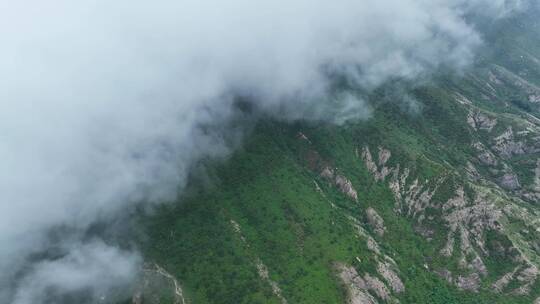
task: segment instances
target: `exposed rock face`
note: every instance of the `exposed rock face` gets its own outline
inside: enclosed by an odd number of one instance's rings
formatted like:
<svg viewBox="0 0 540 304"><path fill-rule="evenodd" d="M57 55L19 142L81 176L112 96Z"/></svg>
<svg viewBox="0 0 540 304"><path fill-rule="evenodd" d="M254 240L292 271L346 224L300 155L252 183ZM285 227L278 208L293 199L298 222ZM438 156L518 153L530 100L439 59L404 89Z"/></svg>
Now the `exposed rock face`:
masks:
<svg viewBox="0 0 540 304"><path fill-rule="evenodd" d="M368 249L378 254L380 254L380 250L378 245L376 241L371 237L370 236L367 240L367 245Z"/></svg>
<svg viewBox="0 0 540 304"><path fill-rule="evenodd" d="M392 297L390 292L385 283L378 278L366 272L362 277L354 267L338 263L336 267L339 272L339 276L346 285L348 290L349 298L349 303L360 303L364 304L369 303L377 303L375 296L387 303L391 302L396 303L396 299ZM378 272L384 279L395 293L400 293L405 291L405 288L401 280L394 270L395 267L392 260L388 257L389 261L385 262L380 262L378 265Z"/></svg>
<svg viewBox="0 0 540 304"><path fill-rule="evenodd" d="M354 267L349 267L342 264L338 264L337 268L339 272L339 276L346 286L348 291L350 304L374 304L378 303L373 296L370 295L367 291L367 286L364 280L359 275Z"/></svg>
<svg viewBox="0 0 540 304"><path fill-rule="evenodd" d="M404 291L405 287L398 275L393 271L392 266L390 263L385 263L379 262L378 267L377 269L379 273L386 281L392 290L396 293L400 293Z"/></svg>
<svg viewBox="0 0 540 304"><path fill-rule="evenodd" d="M390 168L386 167L386 163L387 163L391 156L391 152L389 150L379 147L378 160L378 166L374 161L371 153L368 147L364 147L362 150L362 158L364 161L369 172L373 174L374 178L378 181L384 181L385 179L391 172Z"/></svg>
<svg viewBox="0 0 540 304"><path fill-rule="evenodd" d="M455 197L452 198L447 201L442 207L443 210L446 211L458 208L462 208L466 206L467 202L465 197L465 193L463 187L459 187L456 191Z"/></svg>
<svg viewBox="0 0 540 304"><path fill-rule="evenodd" d="M495 74L506 83L514 86L529 96L529 101L534 103L536 99L536 96L540 96L540 88L512 72L500 66L496 65L492 70L494 74Z"/></svg>
<svg viewBox="0 0 540 304"><path fill-rule="evenodd" d="M452 212L445 217L450 226L459 225L471 227L471 231L476 241L476 245L480 248L484 248L483 239L481 234L488 229L495 230L499 230L500 226L498 222L499 218L502 216L502 212L486 197L482 193L477 193L473 203L469 206L464 206L464 208L458 209Z"/></svg>
<svg viewBox="0 0 540 304"><path fill-rule="evenodd" d="M513 156L525 154L525 144L521 141L516 141L514 133L512 127L508 127L508 129L499 136L494 139L494 144L492 148L503 158L507 159Z"/></svg>
<svg viewBox="0 0 540 304"><path fill-rule="evenodd" d="M516 247L514 238L509 246L498 242L487 247L486 240L487 232L506 235L501 225L502 217L507 217L513 212L501 207L502 192L497 188L485 187L482 182L483 178L470 162L467 168L469 180L466 193L465 186L457 187L455 195L443 203L433 201L433 197L443 183L450 179L450 175L441 174L436 180L420 182L418 178L411 180L409 168L401 169L399 164L384 172L391 172L382 178L380 166L372 158L368 148L363 148L362 158L375 180L382 181L389 175L388 186L394 195L396 212L414 219L421 226L427 225L427 229L414 229L421 234L425 230L429 230L429 221L437 220L439 216L446 224L446 242L439 254L449 258L457 257L459 269L454 275L446 269L434 271L452 284L463 290L477 292L481 285L483 278L488 276L488 269L482 258L494 254L502 254L513 260L508 262L520 264L514 272L506 274L492 285L494 292L502 292L512 281L519 282L519 288L511 291L512 294L529 294L538 275L538 269L530 265L526 256ZM493 168L499 164L498 158L482 143L478 142L472 145L480 152L478 158L482 162L492 167L493 173L503 172L503 176L498 183L506 189L519 189L521 185L510 167L503 162L504 169ZM522 144L514 139L513 131L509 129L503 135L499 136L493 149L502 157L510 157L525 151ZM392 274L388 273L381 262L378 271L393 292L397 292L400 287L396 280L392 281ZM377 220L370 209L365 212L372 215L367 220L377 234ZM535 187L540 188L540 159L537 165ZM436 210L439 215L433 216L429 210ZM475 128L481 128L475 119ZM477 180L480 184L473 184Z"/></svg>
<svg viewBox="0 0 540 304"><path fill-rule="evenodd" d="M533 203L537 203L540 202L540 159L538 159L536 163L536 167L534 171L535 175L534 178L533 183L530 188L531 189L524 189L520 194L522 198L528 201Z"/></svg>
<svg viewBox="0 0 540 304"><path fill-rule="evenodd" d="M516 174L512 172L508 172L503 175L503 176L499 178L499 183L501 187L507 190L516 190L521 188L518 178Z"/></svg>
<svg viewBox="0 0 540 304"><path fill-rule="evenodd" d="M448 257L453 255L454 249L454 239L459 232L460 243L461 267L473 270L476 274L487 275L487 269L475 248L479 248L482 254L487 254L484 241L484 235L487 230L499 230L500 228L498 221L502 214L488 199L478 194L473 202L469 202L465 196L462 187L456 191L456 196L443 205L443 210L449 212L443 217L446 221L449 228L446 246L441 250L441 254ZM467 256L475 256L471 262L467 262Z"/></svg>
<svg viewBox="0 0 540 304"><path fill-rule="evenodd" d="M438 180L436 184L433 188L421 183L416 179L407 187L407 180L409 176L409 171L406 167L400 175L399 166L393 170L394 174L389 184L390 189L393 193L396 201L395 210L400 213L404 213L408 216L415 217L426 209L431 205L431 200L436 191L437 188L443 180L443 179Z"/></svg>
<svg viewBox="0 0 540 304"><path fill-rule="evenodd" d="M447 242L440 252L444 256L450 257L454 255L455 239L459 236L461 267L465 270L473 270L472 274L465 276L460 276L454 281L450 272L441 272L442 276L462 289L477 291L480 285L481 276L487 276L488 270L475 248L480 248L482 254L486 253L484 241L485 230L499 230L498 220L502 214L490 201L478 194L472 202L467 198L463 187L457 188L455 196L440 206L436 206L431 203L431 199L437 190L437 186L431 189L422 185L416 180L407 187L408 170L399 176L398 169L394 169L394 175L389 184L390 188L394 193L396 201L405 203L400 206L400 210L406 210L408 216L422 218L421 213L428 208L440 208L443 212L443 218L447 223L448 227ZM469 256L473 256L472 260L468 261ZM437 184L441 183L445 178L441 179Z"/></svg>
<svg viewBox="0 0 540 304"><path fill-rule="evenodd" d="M335 179L336 187L337 185L340 190L340 191L356 201L358 201L358 196L357 192L352 185L351 181L344 177L345 176L337 175Z"/></svg>
<svg viewBox="0 0 540 304"><path fill-rule="evenodd" d="M369 172L371 172L376 181L384 181L387 176L391 174L392 176L389 182L389 188L393 193L396 201L395 210L400 213L405 212L409 216L414 216L428 207L432 197L437 188L437 184L434 189L430 189L426 186L420 183L417 179L407 186L407 182L409 175L409 170L407 167L401 172L399 164L394 168L387 167L385 166L391 155L390 151L383 148L379 148L379 168L375 163L372 158L370 151L368 147L363 147L362 158ZM436 183L439 184L444 180L442 179Z"/></svg>
<svg viewBox="0 0 540 304"><path fill-rule="evenodd" d="M385 166L387 162L390 158L391 156L391 152L388 150L381 147L379 147L378 162L379 166Z"/></svg>
<svg viewBox="0 0 540 304"><path fill-rule="evenodd" d="M259 257L255 257L253 261L257 270L259 277L268 284L271 288L274 295L279 299L282 304L287 304L286 298L282 295L282 291L277 282L273 281L270 277L269 272L267 267ZM243 243L247 246L249 246L246 239L243 234L240 225L235 221L231 219L230 222L232 227L234 231L240 238ZM184 302L181 303L184 304Z"/></svg>
<svg viewBox="0 0 540 304"><path fill-rule="evenodd" d="M471 110L468 115L467 120L468 123L473 129L478 130L486 130L490 132L497 123L497 119L493 119L479 111L473 111Z"/></svg>
<svg viewBox="0 0 540 304"><path fill-rule="evenodd" d="M328 167L326 167L322 170L321 175L321 176L327 179L333 179L334 177L334 170Z"/></svg>
<svg viewBox="0 0 540 304"><path fill-rule="evenodd" d="M485 147L482 143L478 142L477 142L473 144L473 146L478 152L477 158L484 164L490 166L496 166L498 162L494 154Z"/></svg>
<svg viewBox="0 0 540 304"><path fill-rule="evenodd" d="M156 263L155 266L158 273L165 277L173 282L174 285L175 303L180 304L185 304L186 302L185 298L184 297L184 292L182 289L182 287L176 278L158 265Z"/></svg>
<svg viewBox="0 0 540 304"><path fill-rule="evenodd" d="M181 284L175 277L158 264L154 263L152 264L148 263L144 265L142 272L142 276L135 286L135 291L132 296L131 301L132 304L159 304L161 297L165 294L172 296L174 300L173 304L185 304L186 301Z"/></svg>
<svg viewBox="0 0 540 304"><path fill-rule="evenodd" d="M492 254L504 254L515 247L492 249L496 252L489 252L485 243L485 235L487 231L495 231L495 233L501 233L500 219L503 215L503 210L498 209L486 193L475 191L476 198L471 201L467 196L462 188L458 188L454 197L450 199L442 206L443 214L449 228L446 245L440 251L441 255L449 257L455 254L455 243L461 244L458 249L460 268L470 273L466 275L457 275L456 279L452 279L452 274L446 270L438 271L437 273L463 290L477 291L481 284L481 278L488 276L488 270L481 257ZM511 293L515 294L528 294L538 275L538 268L529 265L524 270L519 270L524 266L518 266L511 272L506 274L497 280L492 286L495 292L502 292L515 279L521 286ZM523 256L518 255L514 262L520 263L526 260ZM459 242L454 241L459 237Z"/></svg>
<svg viewBox="0 0 540 304"><path fill-rule="evenodd" d="M522 295L526 295L530 293L532 286L536 281L537 278L539 274L539 271L537 267L533 265L529 265L528 267L524 269L517 275L516 280L523 285L521 285L521 286L512 292L515 294Z"/></svg>
<svg viewBox="0 0 540 304"><path fill-rule="evenodd" d="M367 288L368 289L374 292L377 296L385 301L386 301L390 300L390 293L385 284L380 280L376 277L373 277L366 273L364 276L364 280Z"/></svg>
<svg viewBox="0 0 540 304"><path fill-rule="evenodd" d="M458 93L455 93L455 100L461 104L464 105L470 105L473 103L468 98Z"/></svg>
<svg viewBox="0 0 540 304"><path fill-rule="evenodd" d="M256 265L257 270L260 278L268 283L270 286L274 295L278 298L282 304L287 304L287 300L283 297L282 292L277 282L274 281L270 278L269 273L267 268L260 259L257 258Z"/></svg>
<svg viewBox="0 0 540 304"><path fill-rule="evenodd" d="M358 193L354 188L351 181L346 178L345 176L341 175L335 173L335 170L328 167L326 167L321 171L321 176L332 182L336 186L337 186L340 191L345 194L349 197L358 202Z"/></svg>
<svg viewBox="0 0 540 304"><path fill-rule="evenodd" d="M474 273L467 276L458 276L456 284L460 289L477 292L480 286L480 278L478 274Z"/></svg>
<svg viewBox="0 0 540 304"><path fill-rule="evenodd" d="M488 77L490 82L495 84L498 85L502 85L503 83L494 72L495 71L489 71Z"/></svg>
<svg viewBox="0 0 540 304"><path fill-rule="evenodd" d="M493 282L492 286L496 292L501 293L508 285L514 278L515 274L516 274L520 267L519 266L514 269L514 270L510 272L505 274L494 283Z"/></svg>
<svg viewBox="0 0 540 304"><path fill-rule="evenodd" d="M453 255L454 251L454 247L455 237L453 232L447 234L447 241L444 247L440 250L440 254L445 257L450 257Z"/></svg>
<svg viewBox="0 0 540 304"><path fill-rule="evenodd" d="M371 207L366 210L366 214L369 225L371 226L373 230L378 236L382 237L385 233L386 229L384 225L384 221L380 215L372 208Z"/></svg>
<svg viewBox="0 0 540 304"><path fill-rule="evenodd" d="M381 254L379 246L377 242L373 237L368 234L366 230L362 227L359 221L355 218L351 216L348 216L348 218L351 222L352 226L357 230L358 236L366 239L366 244L369 250L376 254L377 256Z"/></svg>
<svg viewBox="0 0 540 304"><path fill-rule="evenodd" d="M297 138L305 141L309 143L310 145L311 143L311 142L307 136L303 133L302 132L298 132L297 134Z"/></svg>
<svg viewBox="0 0 540 304"><path fill-rule="evenodd" d="M482 178L480 174L474 165L469 161L468 160L466 169L468 177L472 180L475 181L476 181Z"/></svg>
<svg viewBox="0 0 540 304"><path fill-rule="evenodd" d="M386 285L375 277L365 274L361 281L365 285L360 285L369 290L382 299L387 299L384 297L390 297L390 294L386 286L389 286L394 293L400 293L405 291L405 287L399 276L399 269L396 263L393 259L386 255L381 254L379 246L376 240L372 237L360 226L360 222L356 219L352 217L349 217L353 226L357 229L359 237L367 238L367 247L374 253L374 257L377 261L377 273L386 281L388 285Z"/></svg>

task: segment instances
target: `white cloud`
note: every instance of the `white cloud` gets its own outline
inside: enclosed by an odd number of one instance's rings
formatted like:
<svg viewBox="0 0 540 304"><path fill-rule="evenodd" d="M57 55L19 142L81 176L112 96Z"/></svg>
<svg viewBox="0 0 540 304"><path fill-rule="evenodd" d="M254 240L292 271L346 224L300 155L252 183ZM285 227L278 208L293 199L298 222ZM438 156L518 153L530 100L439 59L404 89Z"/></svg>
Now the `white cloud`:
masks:
<svg viewBox="0 0 540 304"><path fill-rule="evenodd" d="M19 288L13 299L13 304L57 303L61 301L74 301L79 294L83 293L88 299L78 299L76 303L90 303L91 299L104 300L112 300L107 297L112 294L122 296L121 290L130 290L129 283L139 271L136 266L141 259L134 253L122 251L106 245L99 241L92 241L85 244L74 244L68 254L56 260L38 262L30 268L29 272L19 284Z"/></svg>
<svg viewBox="0 0 540 304"><path fill-rule="evenodd" d="M391 77L415 78L441 65L460 68L469 64L480 41L479 35L464 21L463 14L478 7L494 15L501 15L509 9L506 1L349 0L328 1L316 0L232 0L224 1L202 0L115 1L22 0L0 2L0 160L0 296L22 301L30 291L15 280L30 253L47 249L47 230L59 226L82 231L95 221L114 217L126 207L143 200L157 202L173 198L185 182L189 167L202 157L226 155L232 144L225 139L232 131L225 126L235 114L232 97L236 92L252 97L261 111L281 117L331 120L341 123L349 119L369 115L369 109L360 98L348 93L336 97L328 93L329 75L342 75L358 86L371 89ZM85 244L75 246L64 258L40 261L36 270L25 274L19 282L39 282L70 290L69 281L43 274L66 268L65 259L76 255L81 259L88 257L83 251L88 249ZM217 131L202 131L200 125L213 125ZM27 296L32 297L44 289L38 286ZM77 277L76 268L68 268L70 276ZM108 253L117 250L103 246L98 247ZM79 285L94 284L82 278ZM325 111L336 103L344 106ZM112 264L123 254L116 252Z"/></svg>

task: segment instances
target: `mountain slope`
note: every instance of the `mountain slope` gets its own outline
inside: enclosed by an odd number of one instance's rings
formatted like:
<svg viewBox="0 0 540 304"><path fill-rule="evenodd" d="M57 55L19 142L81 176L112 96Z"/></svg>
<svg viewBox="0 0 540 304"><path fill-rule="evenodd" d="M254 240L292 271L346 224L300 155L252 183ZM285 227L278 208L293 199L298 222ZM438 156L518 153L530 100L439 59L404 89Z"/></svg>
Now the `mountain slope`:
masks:
<svg viewBox="0 0 540 304"><path fill-rule="evenodd" d="M289 124L264 118L258 123L242 147L224 163L206 162L205 177L193 183L178 202L160 207L153 216L142 216L138 221L145 232L139 240L149 266L133 300L145 303L510 303L532 303L540 297L540 121L540 41L536 19L529 13L489 26L486 51L474 68L464 75L440 75L432 82L418 86L389 85L370 94L373 118L341 126L303 122ZM160 276L164 284L149 284L155 281Z"/></svg>

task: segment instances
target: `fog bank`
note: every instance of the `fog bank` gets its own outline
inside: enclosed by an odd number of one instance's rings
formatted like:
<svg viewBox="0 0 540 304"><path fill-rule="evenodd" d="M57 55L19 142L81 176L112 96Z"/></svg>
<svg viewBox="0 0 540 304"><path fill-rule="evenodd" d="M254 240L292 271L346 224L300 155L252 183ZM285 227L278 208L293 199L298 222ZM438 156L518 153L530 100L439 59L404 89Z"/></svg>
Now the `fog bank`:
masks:
<svg viewBox="0 0 540 304"><path fill-rule="evenodd" d="M76 292L84 292L89 299L95 300L107 295L112 289L128 286L135 276L141 259L137 254L99 240L82 238L86 229L95 222L112 220L131 206L141 202L158 203L173 199L185 184L190 168L201 158L226 156L241 139L243 130L230 127L230 121L240 114L234 105L236 95L248 96L261 112L286 120L302 119L340 123L369 116L369 105L353 92L332 93L331 86L334 77L342 77L354 86L369 90L392 78L414 79L425 76L441 66L461 70L471 63L482 39L465 17L472 12L499 18L524 7L524 2L503 0L341 0L335 1L307 0L232 0L224 1L202 0L113 1L21 0L0 2L0 160L0 298L17 304L46 303L48 298L62 299ZM52 256L42 254L51 251L50 229L60 228L70 230L70 236Z"/></svg>

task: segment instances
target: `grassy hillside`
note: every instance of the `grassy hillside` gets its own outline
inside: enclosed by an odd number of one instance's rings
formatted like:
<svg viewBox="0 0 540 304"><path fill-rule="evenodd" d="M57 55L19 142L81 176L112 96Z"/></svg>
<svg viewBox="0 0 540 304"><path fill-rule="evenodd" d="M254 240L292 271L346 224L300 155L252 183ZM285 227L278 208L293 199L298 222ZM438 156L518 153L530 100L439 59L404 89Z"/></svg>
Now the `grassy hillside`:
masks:
<svg viewBox="0 0 540 304"><path fill-rule="evenodd" d="M152 288L140 287L146 302L174 303L344 303L365 297L365 302L410 303L531 303L540 296L540 281L534 273L540 265L540 213L535 171L540 154L540 121L528 113L538 113L538 104L534 99L540 76L540 41L537 28L527 31L521 30L537 22L528 18L517 23L511 20L498 25L506 30L489 33L486 38L495 51L486 52L474 69L463 76L441 76L431 84L407 89L407 97L419 104L419 111L411 111L387 95L385 89L373 92L369 98L375 112L370 119L340 126L302 122L290 124L263 118L248 136L243 146L224 162L206 162L205 178L195 179L179 201L161 206L152 216L141 216L138 222L143 231L140 243L149 265L158 264L181 286L181 296L168 284ZM355 280L347 281L345 269L355 275ZM385 264L391 271L380 270Z"/></svg>

